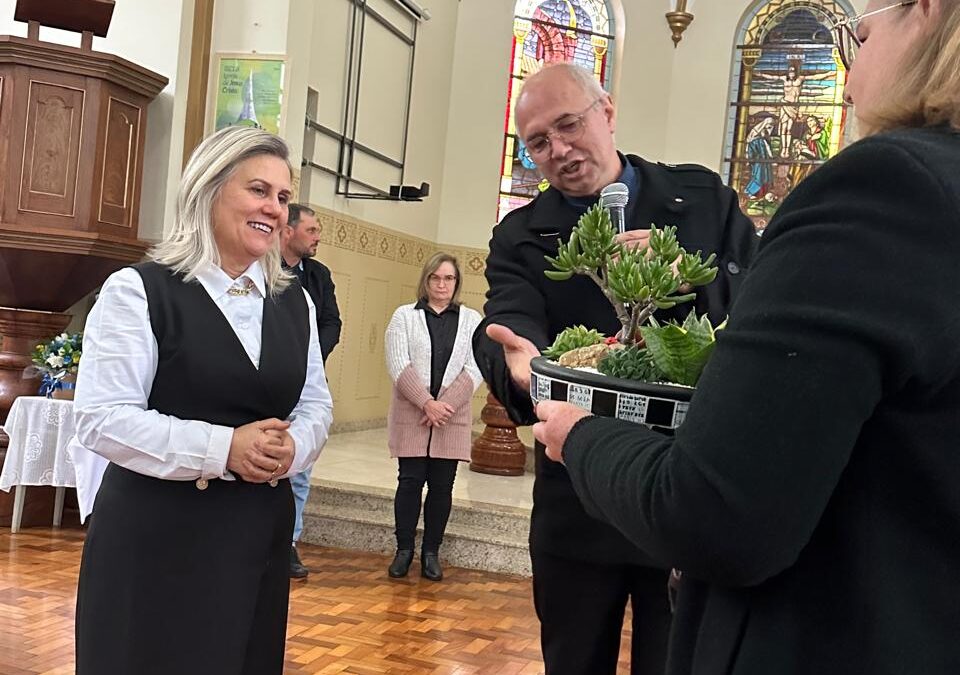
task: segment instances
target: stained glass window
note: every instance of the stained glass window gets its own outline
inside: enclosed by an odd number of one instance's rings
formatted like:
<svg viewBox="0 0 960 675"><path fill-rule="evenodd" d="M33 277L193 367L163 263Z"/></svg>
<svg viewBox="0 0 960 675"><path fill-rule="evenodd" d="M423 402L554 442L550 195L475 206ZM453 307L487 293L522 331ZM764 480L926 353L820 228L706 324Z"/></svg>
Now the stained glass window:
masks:
<svg viewBox="0 0 960 675"><path fill-rule="evenodd" d="M785 197L797 184L838 151L843 144L848 109L843 100L847 74L840 59L833 27L838 19L855 13L845 0L771 0L756 9L744 22L738 36L730 95L731 104L727 126L725 165L728 182L740 195L741 208L750 216L758 230L762 231Z"/></svg>
<svg viewBox="0 0 960 675"><path fill-rule="evenodd" d="M517 138L513 112L524 78L538 71L546 64L554 62L573 62L593 72L603 87L609 91L611 80L611 58L614 26L609 6L604 0L518 0L515 7L510 74L505 115L505 130L497 221L512 210L530 201L544 185L522 142Z"/></svg>

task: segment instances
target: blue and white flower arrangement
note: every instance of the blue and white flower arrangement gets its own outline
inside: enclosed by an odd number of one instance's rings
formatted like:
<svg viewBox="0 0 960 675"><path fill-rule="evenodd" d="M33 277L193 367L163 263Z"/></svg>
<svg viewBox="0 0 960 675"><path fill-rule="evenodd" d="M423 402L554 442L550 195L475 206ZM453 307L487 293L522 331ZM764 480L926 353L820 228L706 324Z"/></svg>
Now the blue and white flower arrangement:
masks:
<svg viewBox="0 0 960 675"><path fill-rule="evenodd" d="M63 332L46 343L37 344L32 354L33 370L43 376L39 394L47 396L51 396L56 389L72 389L74 385L70 376L76 375L82 354L82 333L69 334Z"/></svg>

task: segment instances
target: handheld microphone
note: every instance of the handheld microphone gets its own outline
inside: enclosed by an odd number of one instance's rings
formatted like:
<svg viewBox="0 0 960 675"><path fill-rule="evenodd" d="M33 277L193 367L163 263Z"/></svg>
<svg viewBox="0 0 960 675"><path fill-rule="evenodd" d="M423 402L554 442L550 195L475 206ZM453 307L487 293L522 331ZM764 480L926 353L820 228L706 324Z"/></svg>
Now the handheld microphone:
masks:
<svg viewBox="0 0 960 675"><path fill-rule="evenodd" d="M600 197L600 204L609 211L612 224L617 233L621 234L626 231L625 212L625 208L629 199L629 193L628 188L624 183L616 182L605 187L601 190Z"/></svg>

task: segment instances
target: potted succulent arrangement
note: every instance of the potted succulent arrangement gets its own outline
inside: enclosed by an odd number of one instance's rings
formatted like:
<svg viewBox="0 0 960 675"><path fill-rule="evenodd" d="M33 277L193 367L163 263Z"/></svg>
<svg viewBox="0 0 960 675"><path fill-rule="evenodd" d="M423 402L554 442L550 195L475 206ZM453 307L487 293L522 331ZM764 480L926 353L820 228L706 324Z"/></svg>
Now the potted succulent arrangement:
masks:
<svg viewBox="0 0 960 675"><path fill-rule="evenodd" d="M711 283L718 273L713 253L704 260L700 252L690 253L678 245L675 227L652 228L647 247L633 249L618 242L608 211L598 204L580 218L567 243L560 242L556 257L546 257L553 269L544 272L550 280L563 281L577 274L588 276L598 285L615 310L622 328L616 336L607 336L579 325L562 330L552 345L531 363L530 393L533 400L564 400L602 416L619 418L666 430L673 430L683 422L698 379L713 349L716 331L724 326L713 327L707 318L690 313L682 323L656 321L654 312L694 300L694 288Z"/></svg>
<svg viewBox="0 0 960 675"><path fill-rule="evenodd" d="M69 334L63 333L45 343L37 344L32 354L32 372L42 377L39 394L51 398L73 400L76 378L82 353L82 333Z"/></svg>

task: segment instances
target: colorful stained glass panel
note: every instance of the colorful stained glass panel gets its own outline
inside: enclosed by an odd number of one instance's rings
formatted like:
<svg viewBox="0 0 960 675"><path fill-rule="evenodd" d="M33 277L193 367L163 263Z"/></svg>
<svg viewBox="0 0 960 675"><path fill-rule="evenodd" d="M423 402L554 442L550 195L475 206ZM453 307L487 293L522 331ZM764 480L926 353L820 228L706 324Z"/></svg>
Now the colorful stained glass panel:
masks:
<svg viewBox="0 0 960 675"><path fill-rule="evenodd" d="M847 110L843 97L847 74L840 61L833 26L840 17L852 13L852 9L834 0L772 0L758 8L742 29L736 55L735 75L728 127L732 132L728 138L725 165L728 181L740 196L741 206L761 232L790 191L821 164L838 152L844 141Z"/></svg>

